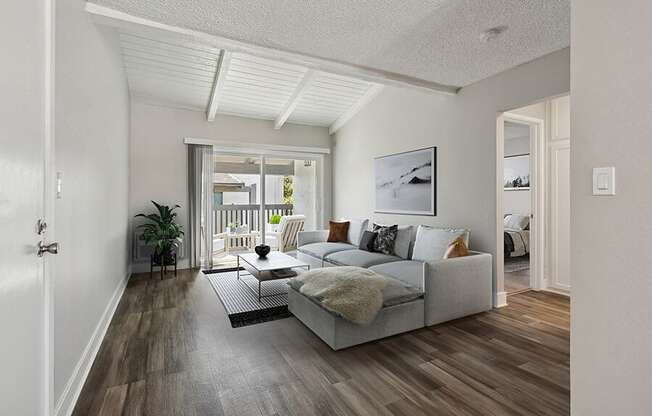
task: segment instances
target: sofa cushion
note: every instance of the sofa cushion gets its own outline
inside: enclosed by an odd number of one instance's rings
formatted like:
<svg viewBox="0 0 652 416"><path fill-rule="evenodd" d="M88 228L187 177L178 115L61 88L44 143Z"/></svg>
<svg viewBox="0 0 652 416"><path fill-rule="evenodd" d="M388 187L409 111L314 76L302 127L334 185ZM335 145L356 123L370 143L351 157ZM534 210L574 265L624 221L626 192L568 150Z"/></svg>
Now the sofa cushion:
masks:
<svg viewBox="0 0 652 416"><path fill-rule="evenodd" d="M463 239L468 248L468 239L469 231L464 229L449 229L437 228L420 225L417 230L412 256L412 260L439 260L443 259L446 252L451 243L459 237Z"/></svg>
<svg viewBox="0 0 652 416"><path fill-rule="evenodd" d="M368 225L369 219L352 219L350 220L346 220L350 223L348 231L348 242L354 245L358 245L363 232L368 230Z"/></svg>
<svg viewBox="0 0 652 416"><path fill-rule="evenodd" d="M399 261L381 264L370 267L370 270L382 275L392 277L398 279L411 286L423 289L424 269L424 262L412 260L405 260L403 261Z"/></svg>
<svg viewBox="0 0 652 416"><path fill-rule="evenodd" d="M398 257L376 252L369 252L357 249L352 250L340 251L325 256L325 260L333 264L343 266L354 266L366 268L374 265L391 262L399 261L402 260Z"/></svg>
<svg viewBox="0 0 652 416"><path fill-rule="evenodd" d="M346 243L340 243L321 242L315 243L308 244L298 247L298 251L312 256L322 260L330 254L342 251L356 249L356 247L350 244Z"/></svg>

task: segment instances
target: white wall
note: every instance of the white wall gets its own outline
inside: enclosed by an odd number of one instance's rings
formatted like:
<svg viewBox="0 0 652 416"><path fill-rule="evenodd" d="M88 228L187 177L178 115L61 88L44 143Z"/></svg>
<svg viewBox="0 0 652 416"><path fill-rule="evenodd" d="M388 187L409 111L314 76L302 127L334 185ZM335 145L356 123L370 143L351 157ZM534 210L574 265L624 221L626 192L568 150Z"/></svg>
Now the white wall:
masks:
<svg viewBox="0 0 652 416"><path fill-rule="evenodd" d="M465 88L456 96L429 94L388 87L373 101L335 135L333 177L334 217L371 217L378 222L469 227L471 231L471 246L476 249L496 254L496 118L499 111L515 108L569 91L569 49L564 49ZM438 147L437 166L437 215L433 217L383 214L373 214L373 157L434 145Z"/></svg>
<svg viewBox="0 0 652 416"><path fill-rule="evenodd" d="M87 362L79 360L91 358L83 355L96 329L104 318L111 318L105 311L117 290L117 295L128 274L128 174L129 97L116 32L100 29L92 24L83 10L84 0L57 0L56 5L56 169L63 174L63 198L56 200L56 237L61 245L60 253L55 259L55 309L54 324L55 400L61 399L64 393L74 394ZM78 362L82 365L81 372L75 373ZM71 402L61 402L65 409Z"/></svg>
<svg viewBox="0 0 652 416"><path fill-rule="evenodd" d="M574 416L650 415L652 411L652 264L652 195L649 185L652 181L652 78L652 36L649 23L652 19L652 1L615 2L608 0L573 0L571 4L572 33L571 88L572 93L571 126L572 145L571 158L571 251L573 283L571 303L572 316L571 333L571 409ZM592 167L614 166L616 170L616 196L591 196Z"/></svg>
<svg viewBox="0 0 652 416"><path fill-rule="evenodd" d="M269 121L222 115L218 115L213 123L207 122L203 112L176 109L148 104L134 100L132 104L131 149L131 163L130 218L142 211L151 209L150 199L164 203L181 205L179 219L187 230L188 215L187 210L188 202L187 149L183 142L184 138L189 137L251 143L288 145L297 146L330 147L330 138L326 128L287 124L278 130L273 129L273 123ZM331 190L329 157L326 157L325 176L325 197L328 198ZM326 218L330 217L330 201L326 199ZM187 267L189 262L185 259L180 262L180 267ZM143 265L134 266L134 271L144 270Z"/></svg>

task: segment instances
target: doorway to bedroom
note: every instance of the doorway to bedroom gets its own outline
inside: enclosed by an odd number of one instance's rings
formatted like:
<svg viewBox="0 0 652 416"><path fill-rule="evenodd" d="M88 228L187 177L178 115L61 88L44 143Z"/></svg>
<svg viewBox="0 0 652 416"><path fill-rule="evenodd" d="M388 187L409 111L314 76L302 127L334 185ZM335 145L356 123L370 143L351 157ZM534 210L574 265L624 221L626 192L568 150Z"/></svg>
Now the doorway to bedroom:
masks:
<svg viewBox="0 0 652 416"><path fill-rule="evenodd" d="M500 261L497 267L497 291L498 305L506 305L507 296L529 290L549 290L565 295L570 295L570 143L570 97L566 95L549 99L536 104L499 114L497 129L498 147L497 156L498 228Z"/></svg>

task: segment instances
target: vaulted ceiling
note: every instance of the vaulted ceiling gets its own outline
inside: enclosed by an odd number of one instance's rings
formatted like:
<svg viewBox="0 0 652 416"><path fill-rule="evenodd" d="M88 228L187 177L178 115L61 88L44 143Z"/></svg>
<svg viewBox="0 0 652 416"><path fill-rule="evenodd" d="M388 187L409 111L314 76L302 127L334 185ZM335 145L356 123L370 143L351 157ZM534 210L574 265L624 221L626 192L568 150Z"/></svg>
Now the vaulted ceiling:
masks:
<svg viewBox="0 0 652 416"><path fill-rule="evenodd" d="M316 1L258 0L92 0L97 4L156 21L258 45L381 70L441 84L461 87L567 46L570 42L570 0L366 0L320 0ZM500 37L488 42L483 40L483 31L500 26L508 28Z"/></svg>
<svg viewBox="0 0 652 416"><path fill-rule="evenodd" d="M364 98L376 92L378 85L357 79L313 70L306 67L219 49L208 45L171 38L160 38L130 33L123 30L120 34L120 42L131 94L141 99L193 110L206 111L208 119L212 121L217 113L272 120L279 129L285 122L330 127Z"/></svg>
<svg viewBox="0 0 652 416"><path fill-rule="evenodd" d="M386 85L397 85L454 95L462 87L569 45L569 0L370 0L366 1L334 0L313 1L259 0L94 0L87 3L87 10L98 22L117 28L132 96L205 112L210 122L218 113L273 120L274 128L281 128L286 122L330 127L333 133L375 96Z"/></svg>

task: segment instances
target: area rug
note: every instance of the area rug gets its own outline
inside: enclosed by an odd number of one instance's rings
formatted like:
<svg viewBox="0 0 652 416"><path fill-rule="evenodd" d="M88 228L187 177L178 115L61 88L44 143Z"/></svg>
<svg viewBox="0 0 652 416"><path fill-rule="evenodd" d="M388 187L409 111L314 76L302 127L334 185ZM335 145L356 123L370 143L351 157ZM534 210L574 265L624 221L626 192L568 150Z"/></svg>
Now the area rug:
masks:
<svg viewBox="0 0 652 416"><path fill-rule="evenodd" d="M268 281L262 282L262 294L271 296L262 298L259 303L257 295L258 281L246 271L240 270L240 280L237 279L237 272L233 269L225 270L209 270L203 272L217 294L227 313L232 327L236 328L290 317L292 316L287 307L287 294L288 290L287 279Z"/></svg>
<svg viewBox="0 0 652 416"><path fill-rule="evenodd" d="M505 258L504 267L504 272L514 272L519 271L526 270L530 268L530 260L529 255L522 256L511 258Z"/></svg>

